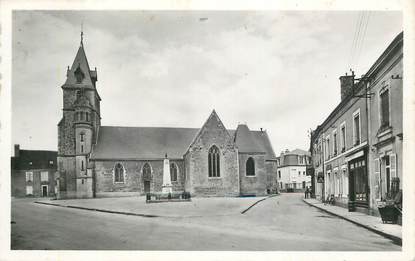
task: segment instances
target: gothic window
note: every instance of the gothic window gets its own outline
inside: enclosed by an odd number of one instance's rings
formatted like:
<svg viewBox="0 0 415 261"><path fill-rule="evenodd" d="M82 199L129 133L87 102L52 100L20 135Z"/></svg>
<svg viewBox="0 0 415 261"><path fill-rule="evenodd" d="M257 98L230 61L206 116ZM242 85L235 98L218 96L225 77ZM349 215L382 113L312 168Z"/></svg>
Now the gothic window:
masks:
<svg viewBox="0 0 415 261"><path fill-rule="evenodd" d="M84 133L81 133L80 136L80 141L83 142L84 140Z"/></svg>
<svg viewBox="0 0 415 261"><path fill-rule="evenodd" d="M246 163L246 176L255 176L255 163L253 158L251 157L249 157Z"/></svg>
<svg viewBox="0 0 415 261"><path fill-rule="evenodd" d="M74 73L76 79L76 83L82 83L82 79L83 80L85 76L80 67L78 66Z"/></svg>
<svg viewBox="0 0 415 261"><path fill-rule="evenodd" d="M84 171L84 162L85 161L81 160L81 170Z"/></svg>
<svg viewBox="0 0 415 261"><path fill-rule="evenodd" d="M151 167L149 163L145 163L143 167L143 171L142 169L143 175L143 179L148 180L152 179L151 178Z"/></svg>
<svg viewBox="0 0 415 261"><path fill-rule="evenodd" d="M220 158L219 149L214 145L209 149L208 156L208 176L211 177L220 177Z"/></svg>
<svg viewBox="0 0 415 261"><path fill-rule="evenodd" d="M124 182L124 170L123 166L119 163L118 162L115 166L114 171L114 182Z"/></svg>
<svg viewBox="0 0 415 261"><path fill-rule="evenodd" d="M88 123L89 119L89 114L90 113L86 112L86 120Z"/></svg>
<svg viewBox="0 0 415 261"><path fill-rule="evenodd" d="M175 163L171 163L170 166L170 171L171 179L172 183L173 181L177 181L178 169L177 165Z"/></svg>

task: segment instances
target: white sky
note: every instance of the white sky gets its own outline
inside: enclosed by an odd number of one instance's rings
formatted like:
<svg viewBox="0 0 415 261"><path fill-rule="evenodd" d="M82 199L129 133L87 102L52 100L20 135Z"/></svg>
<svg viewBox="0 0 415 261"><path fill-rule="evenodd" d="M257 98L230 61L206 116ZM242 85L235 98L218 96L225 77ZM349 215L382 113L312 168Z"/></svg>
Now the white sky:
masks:
<svg viewBox="0 0 415 261"><path fill-rule="evenodd" d="M66 67L72 63L79 45L80 23L84 22L84 45L91 69L97 66L98 74L97 88L102 99L101 106L102 125L142 126L201 127L214 108L228 129L236 129L238 122L247 124L251 130L266 128L277 156L284 149L308 149L309 141L307 130L314 128L324 120L340 101L340 88L339 77L347 71L356 25L360 12L348 11L206 11L153 11L15 11L13 16L12 109L12 141L25 149L44 149L57 150L57 125L62 115L62 86L66 76ZM371 12L359 59L355 59L353 68L357 75L364 74L398 33L402 30L402 14L398 12Z"/></svg>

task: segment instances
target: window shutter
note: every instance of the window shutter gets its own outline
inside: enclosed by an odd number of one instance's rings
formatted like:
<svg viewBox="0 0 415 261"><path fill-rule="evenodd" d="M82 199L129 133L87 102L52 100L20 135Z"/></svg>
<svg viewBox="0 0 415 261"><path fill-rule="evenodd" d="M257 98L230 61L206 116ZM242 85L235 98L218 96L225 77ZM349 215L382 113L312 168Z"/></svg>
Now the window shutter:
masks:
<svg viewBox="0 0 415 261"><path fill-rule="evenodd" d="M396 162L396 154L391 154L390 157L390 169L391 177L394 178L392 177L397 177Z"/></svg>
<svg viewBox="0 0 415 261"><path fill-rule="evenodd" d="M375 173L379 173L380 171L379 158L376 158L374 161L375 166L374 170L375 168Z"/></svg>
<svg viewBox="0 0 415 261"><path fill-rule="evenodd" d="M380 199L381 197L381 184L380 167L380 160L381 159L377 158L375 159L374 160L374 164L375 180L376 184L375 187L376 199Z"/></svg>

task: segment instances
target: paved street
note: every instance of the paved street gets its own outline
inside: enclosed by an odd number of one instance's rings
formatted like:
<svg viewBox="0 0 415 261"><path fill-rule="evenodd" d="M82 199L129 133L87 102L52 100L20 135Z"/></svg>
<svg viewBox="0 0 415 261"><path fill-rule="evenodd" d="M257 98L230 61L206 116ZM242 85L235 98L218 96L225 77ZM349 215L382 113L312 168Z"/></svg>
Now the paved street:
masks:
<svg viewBox="0 0 415 261"><path fill-rule="evenodd" d="M35 204L33 199L12 199L12 233L11 237L12 249L54 249L58 250L67 249L76 250L80 249L103 250L215 250L322 250L386 251L402 249L389 240L341 219L331 216L305 204L301 199L302 194L284 194L263 201L252 208L245 214L236 213L223 215L219 214L202 217L159 217L153 218L121 215L68 208ZM159 203L163 204L181 204L179 203Z"/></svg>

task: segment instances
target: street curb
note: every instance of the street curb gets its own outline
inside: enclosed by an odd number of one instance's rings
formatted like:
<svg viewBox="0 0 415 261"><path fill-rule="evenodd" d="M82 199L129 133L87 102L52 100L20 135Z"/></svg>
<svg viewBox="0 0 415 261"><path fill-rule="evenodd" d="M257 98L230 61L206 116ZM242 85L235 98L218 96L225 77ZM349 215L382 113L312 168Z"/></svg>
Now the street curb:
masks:
<svg viewBox="0 0 415 261"><path fill-rule="evenodd" d="M364 228L391 240L396 244L402 246L402 238L392 235L376 229L372 227L365 225L356 221L350 219L341 215L337 214L325 209L308 202L303 199L302 200L303 202L307 204L334 216L341 218L354 224Z"/></svg>
<svg viewBox="0 0 415 261"><path fill-rule="evenodd" d="M162 217L162 216L146 214L135 213L129 212L115 211L102 209L91 208L75 206L68 205L64 205L53 203L49 203L45 202L35 201L34 203L62 207L78 209L93 211L102 212L106 213L119 214L135 216L145 217L149 218Z"/></svg>
<svg viewBox="0 0 415 261"><path fill-rule="evenodd" d="M248 211L253 207L259 203L269 198L278 196L280 194L274 194L276 195L272 195L259 200L255 202L246 209L241 212L241 214L245 214Z"/></svg>

